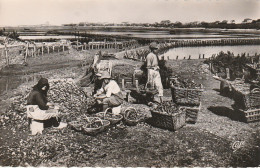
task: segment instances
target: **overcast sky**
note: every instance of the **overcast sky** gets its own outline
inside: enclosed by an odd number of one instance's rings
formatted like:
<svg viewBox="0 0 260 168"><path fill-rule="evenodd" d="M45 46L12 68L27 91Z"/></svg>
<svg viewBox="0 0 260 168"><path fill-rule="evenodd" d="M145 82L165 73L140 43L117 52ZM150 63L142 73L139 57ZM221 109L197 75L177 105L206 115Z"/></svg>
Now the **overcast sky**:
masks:
<svg viewBox="0 0 260 168"><path fill-rule="evenodd" d="M97 22L120 23L125 21L132 23L150 23L159 22L162 20L169 20L173 22L179 21L183 22L202 21L212 22L218 20L220 21L225 20L235 20L236 22L240 22L245 18L260 19L260 0L0 0L0 25L10 26L42 24L48 22L53 25L60 25L66 23L91 22Z"/></svg>

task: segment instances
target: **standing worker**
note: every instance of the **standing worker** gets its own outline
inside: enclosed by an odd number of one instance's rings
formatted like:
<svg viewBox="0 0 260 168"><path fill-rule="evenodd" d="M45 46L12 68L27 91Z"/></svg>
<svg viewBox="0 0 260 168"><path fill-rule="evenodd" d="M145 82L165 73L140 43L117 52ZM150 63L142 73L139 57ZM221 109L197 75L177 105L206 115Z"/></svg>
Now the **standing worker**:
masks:
<svg viewBox="0 0 260 168"><path fill-rule="evenodd" d="M163 87L160 74L159 71L160 69L158 63L159 60L157 54L158 47L156 42L152 42L149 46L149 47L151 51L147 56L146 59L146 65L148 77L147 75L147 81L146 86L150 85L152 88L156 87L154 88L158 91L158 95L160 99L161 104L163 100L162 101L163 91Z"/></svg>
<svg viewBox="0 0 260 168"><path fill-rule="evenodd" d="M94 83L94 89L93 94L96 94L97 90L101 88L102 84L102 80L100 79L101 75L101 72L99 68L100 66L101 59L102 55L100 50L99 52L94 55L94 58L92 66L93 73Z"/></svg>

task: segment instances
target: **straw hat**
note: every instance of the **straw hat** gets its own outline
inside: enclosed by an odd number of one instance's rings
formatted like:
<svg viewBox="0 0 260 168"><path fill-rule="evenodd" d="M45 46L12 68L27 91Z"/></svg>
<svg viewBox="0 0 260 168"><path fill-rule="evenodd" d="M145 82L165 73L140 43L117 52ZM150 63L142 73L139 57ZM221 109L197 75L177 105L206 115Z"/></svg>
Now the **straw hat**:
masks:
<svg viewBox="0 0 260 168"><path fill-rule="evenodd" d="M158 46L156 42L152 42L151 44L150 42L149 48L152 49L158 49Z"/></svg>
<svg viewBox="0 0 260 168"><path fill-rule="evenodd" d="M110 79L111 77L108 71L104 71L103 73L102 71L101 78L102 79Z"/></svg>

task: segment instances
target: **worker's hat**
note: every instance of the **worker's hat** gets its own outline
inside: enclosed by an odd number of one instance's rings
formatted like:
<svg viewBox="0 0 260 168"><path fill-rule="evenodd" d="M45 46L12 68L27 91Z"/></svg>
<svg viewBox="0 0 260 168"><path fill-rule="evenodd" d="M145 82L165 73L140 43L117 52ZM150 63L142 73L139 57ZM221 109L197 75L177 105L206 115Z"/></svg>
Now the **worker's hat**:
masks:
<svg viewBox="0 0 260 168"><path fill-rule="evenodd" d="M110 79L111 77L108 71L104 71L103 73L102 71L101 78L102 79Z"/></svg>
<svg viewBox="0 0 260 168"><path fill-rule="evenodd" d="M158 49L158 46L156 42L152 42L151 44L150 42L149 48L152 49Z"/></svg>
<svg viewBox="0 0 260 168"><path fill-rule="evenodd" d="M96 73L96 77L97 76L101 77L102 74L100 73Z"/></svg>

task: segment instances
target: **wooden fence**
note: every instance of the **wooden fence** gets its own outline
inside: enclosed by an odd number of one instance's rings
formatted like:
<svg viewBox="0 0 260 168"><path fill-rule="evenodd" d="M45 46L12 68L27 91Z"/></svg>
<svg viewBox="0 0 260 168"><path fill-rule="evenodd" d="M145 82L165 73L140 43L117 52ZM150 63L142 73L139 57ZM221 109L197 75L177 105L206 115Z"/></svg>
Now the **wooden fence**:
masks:
<svg viewBox="0 0 260 168"><path fill-rule="evenodd" d="M73 47L74 48L78 50L86 50L103 49L110 49L112 48L117 49L121 49L131 47L135 45L138 45L138 42L136 40L124 41L120 41L108 42L104 40L105 41L93 41L88 43L88 44L86 43L80 44L78 41L75 46L74 44Z"/></svg>
<svg viewBox="0 0 260 168"><path fill-rule="evenodd" d="M0 48L0 59L2 63L3 61L1 60L5 59L5 63L7 66L11 64L11 60L13 60L16 58L24 59L24 62L27 62L27 58L29 57L33 57L40 56L46 54L56 53L68 51L69 50L69 46L68 44L50 43L25 43L27 44L16 45L12 45L8 46L6 43L3 47Z"/></svg>
<svg viewBox="0 0 260 168"><path fill-rule="evenodd" d="M201 40L195 39L197 40L176 40L178 39L172 40L165 40L164 43L161 43L162 46L164 46L164 48L184 47L201 46L217 46L234 45L259 45L260 43L260 38L233 38L231 39L222 39L210 40L205 39Z"/></svg>

